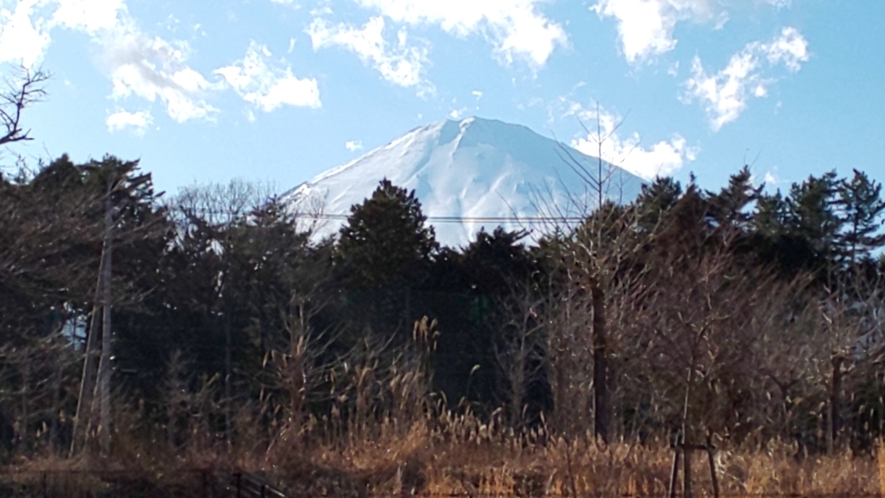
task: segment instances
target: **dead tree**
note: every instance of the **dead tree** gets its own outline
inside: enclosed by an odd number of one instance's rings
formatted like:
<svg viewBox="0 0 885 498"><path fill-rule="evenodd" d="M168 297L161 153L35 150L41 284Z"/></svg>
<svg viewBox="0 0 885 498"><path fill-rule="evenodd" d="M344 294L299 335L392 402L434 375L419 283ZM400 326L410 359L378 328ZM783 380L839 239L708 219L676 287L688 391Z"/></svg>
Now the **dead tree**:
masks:
<svg viewBox="0 0 885 498"><path fill-rule="evenodd" d="M32 140L29 129L23 129L22 120L24 109L34 103L44 100L46 96L45 83L49 78L49 74L40 70L33 70L23 67L16 71L14 77L6 79L7 90L0 95L0 120L4 129L0 131L0 145L23 141Z"/></svg>

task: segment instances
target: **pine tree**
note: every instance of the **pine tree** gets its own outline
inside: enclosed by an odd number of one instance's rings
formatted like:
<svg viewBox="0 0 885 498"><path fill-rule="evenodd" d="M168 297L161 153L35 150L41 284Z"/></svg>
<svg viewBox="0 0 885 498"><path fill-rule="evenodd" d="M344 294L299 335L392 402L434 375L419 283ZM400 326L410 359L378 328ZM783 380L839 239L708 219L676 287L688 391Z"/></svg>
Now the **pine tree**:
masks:
<svg viewBox="0 0 885 498"><path fill-rule="evenodd" d="M787 202L788 211L787 216L788 230L792 233L806 239L811 245L820 258L829 262L833 260L837 249L835 243L843 222L838 213L839 200L838 195L838 181L835 171L830 171L819 177L810 176L807 180L800 184L792 184Z"/></svg>
<svg viewBox="0 0 885 498"><path fill-rule="evenodd" d="M383 285L405 282L416 278L424 271L438 247L433 228L425 225L426 219L421 210L421 205L414 193L395 186L385 178L370 197L361 204L352 206L347 223L340 231L336 257L337 262L344 267L351 285L364 290Z"/></svg>
<svg viewBox="0 0 885 498"><path fill-rule="evenodd" d="M653 231L665 213L675 205L682 196L683 190L681 184L671 177L656 177L651 185L643 185L640 194L634 202L637 209L641 227L649 231Z"/></svg>
<svg viewBox="0 0 885 498"><path fill-rule="evenodd" d="M844 256L845 262L853 267L859 259L869 256L870 252L885 245L885 234L880 233L885 213L885 202L881 198L882 185L870 179L865 173L854 169L854 176L849 180L844 178L837 186L840 203L840 219L843 229L839 237L839 242Z"/></svg>
<svg viewBox="0 0 885 498"><path fill-rule="evenodd" d="M710 215L719 225L732 224L739 227L746 227L750 217L747 212L747 208L750 204L759 199L763 186L755 187L751 183L752 176L748 167L744 166L740 171L729 178L728 186L724 187L718 194L707 190L708 201L710 205Z"/></svg>
<svg viewBox="0 0 885 498"><path fill-rule="evenodd" d="M771 238L781 236L787 232L787 222L789 208L787 203L779 189L773 194L761 194L757 201L751 224L754 232L760 235Z"/></svg>

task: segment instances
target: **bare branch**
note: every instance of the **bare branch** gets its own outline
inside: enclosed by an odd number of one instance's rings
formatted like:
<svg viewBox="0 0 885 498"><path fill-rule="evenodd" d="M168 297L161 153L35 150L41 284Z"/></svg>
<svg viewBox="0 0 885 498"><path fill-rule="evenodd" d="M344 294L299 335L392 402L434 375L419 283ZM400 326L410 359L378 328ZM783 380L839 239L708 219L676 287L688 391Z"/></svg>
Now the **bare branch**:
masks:
<svg viewBox="0 0 885 498"><path fill-rule="evenodd" d="M30 136L30 130L23 129L21 122L24 109L31 104L42 101L46 98L45 82L50 78L49 74L39 69L33 71L29 68L22 67L15 71L14 77L6 79L7 90L0 95L0 121L5 129L0 137L0 145L16 142L33 140Z"/></svg>

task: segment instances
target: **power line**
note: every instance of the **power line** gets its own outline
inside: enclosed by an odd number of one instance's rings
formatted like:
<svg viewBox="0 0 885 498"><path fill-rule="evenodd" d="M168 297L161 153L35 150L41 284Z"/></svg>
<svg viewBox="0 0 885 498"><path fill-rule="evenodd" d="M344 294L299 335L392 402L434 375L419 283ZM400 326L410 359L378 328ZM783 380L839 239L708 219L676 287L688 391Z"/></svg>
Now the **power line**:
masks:
<svg viewBox="0 0 885 498"><path fill-rule="evenodd" d="M472 222L504 222L527 223L540 223L570 221L583 221L587 218L581 217L569 217L537 216L515 217L481 216L426 216L427 221L434 222L449 223ZM321 219L336 220L346 220L351 215L337 214L305 214L297 213L292 216L298 218Z"/></svg>
<svg viewBox="0 0 885 498"><path fill-rule="evenodd" d="M428 222L447 223L477 222L500 223L540 223L563 222L582 222L586 220L587 216L439 216L429 215L425 217ZM352 214L308 213L289 213L289 216L300 219L329 220L347 220ZM205 209L187 209L187 211L207 215L221 215L233 217L250 216L251 213L233 213L228 211Z"/></svg>

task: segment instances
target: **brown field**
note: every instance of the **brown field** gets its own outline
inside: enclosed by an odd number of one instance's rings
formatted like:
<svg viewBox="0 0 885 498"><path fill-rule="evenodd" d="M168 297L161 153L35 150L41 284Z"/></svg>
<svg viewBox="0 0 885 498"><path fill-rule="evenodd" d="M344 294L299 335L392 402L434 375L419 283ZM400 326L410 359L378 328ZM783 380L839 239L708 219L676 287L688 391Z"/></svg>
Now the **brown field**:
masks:
<svg viewBox="0 0 885 498"><path fill-rule="evenodd" d="M136 441L118 433L112 458L83 455L73 460L49 456L19 460L3 469L1 482L23 481L39 486L43 473L49 473L50 483L81 489L108 487L109 475L123 475L130 486L141 486L131 496L195 496L202 479L211 478L217 488L237 469L257 475L293 496L651 496L667 496L674 451L664 443L653 441L643 445L620 442L606 446L585 435L573 438L545 437L538 432L522 436L469 416L453 417L443 416L403 425L390 420L345 427L338 431L319 431L313 419L297 431L279 430L272 440L244 433L258 425L241 423L241 443L231 446L194 433L188 444L173 451L169 446ZM831 456L804 454L793 444L774 442L732 448L722 441L713 458L721 496L885 495L885 450L880 444L878 454L855 454L845 449ZM691 459L693 496L714 496L707 451L694 451ZM675 493L683 497L681 466ZM245 441L261 441L250 446Z"/></svg>

